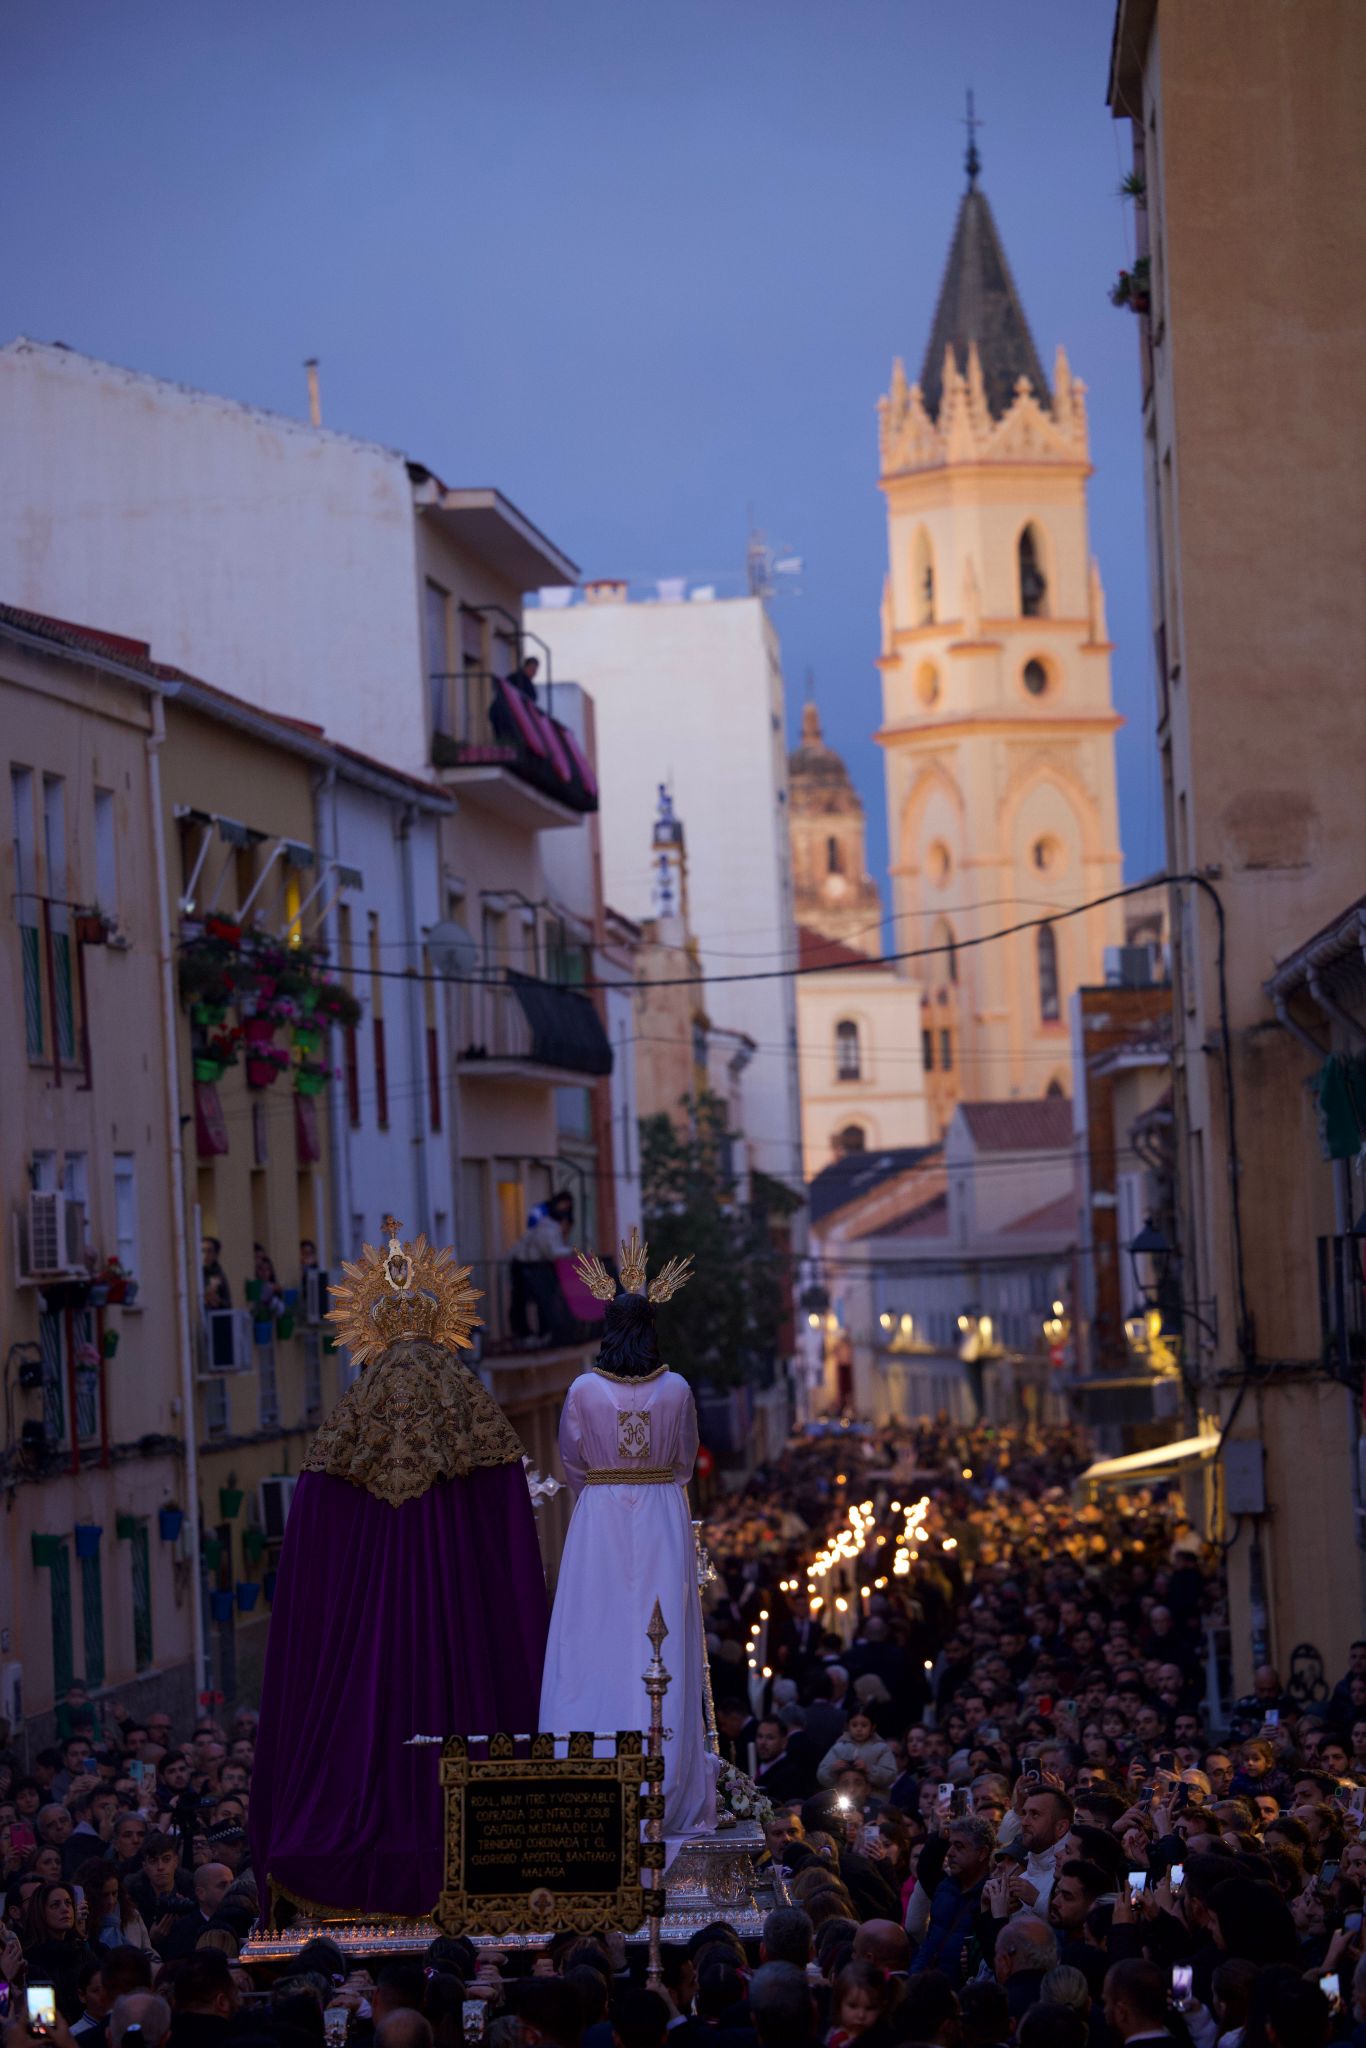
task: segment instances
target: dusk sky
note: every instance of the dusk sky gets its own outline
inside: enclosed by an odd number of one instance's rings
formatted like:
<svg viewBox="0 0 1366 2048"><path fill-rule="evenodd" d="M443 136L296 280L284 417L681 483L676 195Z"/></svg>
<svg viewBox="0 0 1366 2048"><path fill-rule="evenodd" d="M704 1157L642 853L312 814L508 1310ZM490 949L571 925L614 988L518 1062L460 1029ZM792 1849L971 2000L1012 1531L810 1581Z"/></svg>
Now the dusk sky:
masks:
<svg viewBox="0 0 1366 2048"><path fill-rule="evenodd" d="M876 652L885 549L874 409L897 352L917 374L964 177L964 89L975 88L986 189L1045 365L1060 339L1090 391L1092 542L1106 581L1115 664L1122 827L1128 880L1162 864L1160 789L1153 743L1135 322L1105 295L1132 248L1132 225L1117 194L1127 143L1103 102L1113 8L1103 0L968 0L953 9L912 0L429 0L91 4L11 0L0 29L7 206L0 340L24 334L286 413L307 413L303 357L319 356L326 424L409 452L454 484L495 484L593 576L681 577L741 589L748 518L805 564L799 592L776 601L793 730L810 668L829 737L845 754L869 808L871 868L886 882Z"/></svg>

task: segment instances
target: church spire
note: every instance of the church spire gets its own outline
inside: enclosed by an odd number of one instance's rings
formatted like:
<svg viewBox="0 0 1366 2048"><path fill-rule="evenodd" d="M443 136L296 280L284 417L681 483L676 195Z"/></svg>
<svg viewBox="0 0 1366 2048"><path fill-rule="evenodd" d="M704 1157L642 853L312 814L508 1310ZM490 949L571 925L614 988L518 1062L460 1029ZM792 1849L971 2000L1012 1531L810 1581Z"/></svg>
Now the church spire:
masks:
<svg viewBox="0 0 1366 2048"><path fill-rule="evenodd" d="M1027 377L1037 400L1046 407L1051 403L1049 388L987 199L977 183L981 166L975 135L981 124L970 92L966 122L969 138L966 160L968 186L961 202L919 381L926 411L937 420L943 399L945 352L952 349L954 363L966 372L970 345L977 343L988 407L993 418L1002 418L1014 401L1018 378Z"/></svg>

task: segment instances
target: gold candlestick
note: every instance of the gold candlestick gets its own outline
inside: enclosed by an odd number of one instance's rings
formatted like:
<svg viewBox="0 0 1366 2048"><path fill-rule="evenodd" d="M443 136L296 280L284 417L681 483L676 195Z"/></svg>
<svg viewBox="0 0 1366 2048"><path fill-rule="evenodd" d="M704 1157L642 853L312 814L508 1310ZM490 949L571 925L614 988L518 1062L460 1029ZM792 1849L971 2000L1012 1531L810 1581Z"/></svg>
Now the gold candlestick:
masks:
<svg viewBox="0 0 1366 2048"><path fill-rule="evenodd" d="M664 1738L663 1699L671 1680L662 1658L662 1643L668 1632L660 1604L656 1599L647 1632L653 1655L643 1679L650 1700L651 1714L648 1738L651 1790L645 1833L647 1847L643 1859L651 1870L651 1885L645 1900L649 1922L647 1988L662 1992L661 1922L665 1904L663 1885L664 1844L663 1747Z"/></svg>
<svg viewBox="0 0 1366 2048"><path fill-rule="evenodd" d="M719 1756L720 1752L709 1654L707 1644L705 1614L702 1603L706 1587L715 1582L718 1575L703 1541L704 1520L697 1518L692 1521L697 1561L698 1613L702 1637L703 1696L708 1748L712 1755Z"/></svg>

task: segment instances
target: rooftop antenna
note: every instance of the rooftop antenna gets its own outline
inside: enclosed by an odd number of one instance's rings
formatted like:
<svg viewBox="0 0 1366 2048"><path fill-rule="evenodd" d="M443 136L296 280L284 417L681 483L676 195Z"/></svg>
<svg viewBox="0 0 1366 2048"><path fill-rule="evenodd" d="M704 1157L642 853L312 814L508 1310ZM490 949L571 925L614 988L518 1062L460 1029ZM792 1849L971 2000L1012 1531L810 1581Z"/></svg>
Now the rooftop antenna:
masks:
<svg viewBox="0 0 1366 2048"><path fill-rule="evenodd" d="M970 191L975 188L981 165L981 161L976 142L977 130L985 124L975 114L974 91L969 87L966 94L967 113L964 124L968 132L968 146L966 156L966 166Z"/></svg>
<svg viewBox="0 0 1366 2048"><path fill-rule="evenodd" d="M319 361L315 356L305 360L304 366L307 376L310 422L315 429L322 426L322 417L319 374Z"/></svg>

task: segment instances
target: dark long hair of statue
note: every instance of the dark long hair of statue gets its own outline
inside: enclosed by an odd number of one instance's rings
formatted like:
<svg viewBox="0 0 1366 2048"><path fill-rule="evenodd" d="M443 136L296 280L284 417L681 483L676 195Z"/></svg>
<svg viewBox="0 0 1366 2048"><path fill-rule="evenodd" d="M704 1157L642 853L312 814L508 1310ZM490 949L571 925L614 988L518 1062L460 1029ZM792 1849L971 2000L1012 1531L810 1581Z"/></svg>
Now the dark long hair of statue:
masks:
<svg viewBox="0 0 1366 2048"><path fill-rule="evenodd" d="M606 1307L602 1341L596 1363L608 1372L627 1378L643 1377L657 1370L661 1362L655 1329L653 1307L645 1295L621 1291Z"/></svg>

